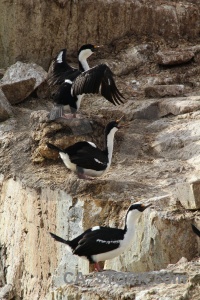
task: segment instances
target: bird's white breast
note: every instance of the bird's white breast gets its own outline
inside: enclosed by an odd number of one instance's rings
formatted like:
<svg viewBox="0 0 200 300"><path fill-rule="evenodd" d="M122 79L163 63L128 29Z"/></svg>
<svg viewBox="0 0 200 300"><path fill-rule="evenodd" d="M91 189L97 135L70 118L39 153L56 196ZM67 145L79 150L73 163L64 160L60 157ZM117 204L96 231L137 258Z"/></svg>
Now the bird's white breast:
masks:
<svg viewBox="0 0 200 300"><path fill-rule="evenodd" d="M92 255L92 259L94 262L98 262L107 260L112 259L115 257L119 256L125 249L126 248L120 247L116 249L108 252L98 254L94 255Z"/></svg>
<svg viewBox="0 0 200 300"><path fill-rule="evenodd" d="M105 170L98 171L91 169L82 169L84 170L84 174L88 176L94 177L98 177L102 175L105 171Z"/></svg>
<svg viewBox="0 0 200 300"><path fill-rule="evenodd" d="M81 102L84 96L84 94L80 95L77 96L78 99L76 103L77 106L77 110L80 108Z"/></svg>
<svg viewBox="0 0 200 300"><path fill-rule="evenodd" d="M118 243L119 241L119 245L117 249L113 250L103 253L97 254L92 256L92 259L96 262L108 260L118 256L124 252L130 245L133 237L134 235L134 229L130 229L132 230L129 230L125 233L124 238L123 240L116 241L112 241L111 239L110 243ZM104 242L109 244L109 241L98 241L100 242Z"/></svg>
<svg viewBox="0 0 200 300"><path fill-rule="evenodd" d="M67 153L59 152L60 156L67 168L75 172L76 172L77 168L76 170L76 164L75 164L71 162L68 154ZM105 171L106 170L101 171L97 171L92 169L83 169L83 173L88 176L97 177L102 175Z"/></svg>
<svg viewBox="0 0 200 300"><path fill-rule="evenodd" d="M70 161L69 155L67 153L59 152L60 156L67 168L75 172L76 170L76 165Z"/></svg>

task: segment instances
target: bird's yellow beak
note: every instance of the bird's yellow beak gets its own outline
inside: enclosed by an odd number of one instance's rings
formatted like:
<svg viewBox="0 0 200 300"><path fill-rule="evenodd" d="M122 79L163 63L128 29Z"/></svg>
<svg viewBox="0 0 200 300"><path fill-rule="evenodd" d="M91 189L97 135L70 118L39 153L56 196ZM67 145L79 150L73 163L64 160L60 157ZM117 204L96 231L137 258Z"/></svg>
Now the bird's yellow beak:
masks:
<svg viewBox="0 0 200 300"><path fill-rule="evenodd" d="M120 128L124 127L122 128L124 128L129 126L129 123L124 123L126 124L121 124L117 127ZM123 115L122 117L116 120L116 124L117 122L119 124L123 118L125 116Z"/></svg>
<svg viewBox="0 0 200 300"><path fill-rule="evenodd" d="M144 210L152 205L152 204L145 205L143 204L141 205L143 209Z"/></svg>
<svg viewBox="0 0 200 300"><path fill-rule="evenodd" d="M95 50L96 49L104 47L104 45L94 45Z"/></svg>

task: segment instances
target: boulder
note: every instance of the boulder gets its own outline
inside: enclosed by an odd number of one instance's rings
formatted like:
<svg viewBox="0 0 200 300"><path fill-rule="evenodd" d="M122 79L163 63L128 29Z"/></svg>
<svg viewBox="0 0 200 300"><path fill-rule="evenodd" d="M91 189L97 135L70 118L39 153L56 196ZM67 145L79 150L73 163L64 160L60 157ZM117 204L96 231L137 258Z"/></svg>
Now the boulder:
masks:
<svg viewBox="0 0 200 300"><path fill-rule="evenodd" d="M189 61L194 57L194 52L192 51L183 50L179 50L175 51L158 51L155 57L157 63L161 65L176 65L183 64Z"/></svg>
<svg viewBox="0 0 200 300"><path fill-rule="evenodd" d="M47 73L46 72L43 68L38 65L34 63L25 63L18 61L13 65L9 68L8 68L3 77L0 83L1 88L5 94L8 100L12 104L16 104L21 102L25 99L38 87L46 80Z"/></svg>
<svg viewBox="0 0 200 300"><path fill-rule="evenodd" d="M200 280L199 271L199 262L196 260L189 263L183 256L177 264L171 264L159 271L155 271L142 273L116 272L112 270L108 270L100 273L91 273L85 276L81 273L71 273L66 271L65 283L49 292L46 299L49 300L58 299L62 300L69 299L74 299L74 295L76 295L76 300L87 299L87 300L112 299L124 299L151 300L160 299L164 300L181 299L189 299L198 300L200 291L199 284Z"/></svg>
<svg viewBox="0 0 200 300"><path fill-rule="evenodd" d="M12 114L12 110L11 106L7 100L2 90L0 88L0 121L4 121L9 118Z"/></svg>
<svg viewBox="0 0 200 300"><path fill-rule="evenodd" d="M170 98L162 101L158 103L159 113L160 117L167 116L165 115L171 114L176 115L183 114L199 110L200 108L200 96L189 96L187 97L179 97L178 99L176 98Z"/></svg>
<svg viewBox="0 0 200 300"><path fill-rule="evenodd" d="M172 85L157 85L149 86L145 88L145 96L151 98L156 98L167 97L178 96L183 95L184 91L184 85L178 85L174 84Z"/></svg>
<svg viewBox="0 0 200 300"><path fill-rule="evenodd" d="M1 69L0 67L0 78L2 78L3 77L5 73L5 69Z"/></svg>
<svg viewBox="0 0 200 300"><path fill-rule="evenodd" d="M36 80L34 78L30 78L28 79L22 80L15 82L5 83L1 85L1 88L4 93L6 97L12 105L15 104L22 102L23 100L27 98L34 89L35 84Z"/></svg>
<svg viewBox="0 0 200 300"><path fill-rule="evenodd" d="M137 46L132 46L128 47L125 51L121 52L117 57L116 55L117 60L113 62L109 60L109 65L113 71L115 75L127 75L146 63L148 55L148 53L152 51L151 46L150 44L141 44Z"/></svg>
<svg viewBox="0 0 200 300"><path fill-rule="evenodd" d="M176 186L176 195L179 200L185 209L200 209L200 180L197 180L195 181L181 183Z"/></svg>

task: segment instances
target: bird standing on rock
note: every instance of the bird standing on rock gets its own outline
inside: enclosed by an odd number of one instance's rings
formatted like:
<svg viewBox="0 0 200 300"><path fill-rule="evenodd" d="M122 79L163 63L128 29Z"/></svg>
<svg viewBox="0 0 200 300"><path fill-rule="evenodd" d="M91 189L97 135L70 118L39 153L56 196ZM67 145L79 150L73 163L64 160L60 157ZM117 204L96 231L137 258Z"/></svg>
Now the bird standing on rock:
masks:
<svg viewBox="0 0 200 300"><path fill-rule="evenodd" d="M115 105L123 102L122 98L124 98L117 88L113 78L113 74L109 67L105 64L100 64L90 69L86 59L93 54L100 46L96 46L91 44L86 44L81 47L78 52L79 69L73 68L66 62L66 49L62 49L58 54L52 63L48 73L47 81L50 86L59 85L53 96L53 99L56 104L49 114L49 119L52 120L62 117L68 118L68 119L77 117L76 113L80 106L84 94L97 94L99 93L109 101ZM63 115L63 107L66 105L70 105L71 115Z"/></svg>
<svg viewBox="0 0 200 300"><path fill-rule="evenodd" d="M81 141L74 144L70 146L63 150L56 146L50 143L47 143L48 148L55 150L59 152L60 156L67 168L77 173L79 178L84 179L93 179L90 177L97 177L102 175L106 171L107 171L110 166L112 158L114 139L115 132L120 128L128 126L128 124L119 125L119 124L123 116L119 120L113 121L108 123L105 129L105 146L104 150L99 149L94 143L85 141Z"/></svg>
<svg viewBox="0 0 200 300"><path fill-rule="evenodd" d="M134 235L135 230L135 226L137 222L143 211L151 205L151 204L146 205L142 204L132 204L129 208L126 214L125 220L125 224L124 229L112 228L109 227L95 226L87 230L83 233L74 239L70 241L62 238L52 233L50 233L53 238L57 241L63 243L67 245L69 250L74 254L86 259L91 263L94 263L97 271L102 271L98 263L98 262L108 260L120 255L129 246Z"/></svg>

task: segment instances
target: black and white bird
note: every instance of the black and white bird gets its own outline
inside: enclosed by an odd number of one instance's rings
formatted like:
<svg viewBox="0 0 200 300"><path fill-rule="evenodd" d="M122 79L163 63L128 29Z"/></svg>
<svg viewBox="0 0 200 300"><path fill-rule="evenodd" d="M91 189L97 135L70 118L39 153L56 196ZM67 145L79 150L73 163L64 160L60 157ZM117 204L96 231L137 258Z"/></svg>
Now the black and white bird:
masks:
<svg viewBox="0 0 200 300"><path fill-rule="evenodd" d="M73 68L66 62L66 49L62 49L58 54L51 65L48 74L47 82L52 86L56 85L58 86L53 95L53 99L56 104L49 114L49 119L54 120L61 117L70 118L76 117L77 110L80 108L81 101L85 93L86 94L97 94L99 93L114 105L123 103L124 98L118 89L113 78L113 74L109 67L105 64L100 64L92 68L88 66L87 58L93 54L100 46L90 45L92 44L86 44L81 47L78 52L79 69ZM69 105L71 111L71 115L64 115L63 112L65 105Z"/></svg>
<svg viewBox="0 0 200 300"><path fill-rule="evenodd" d="M105 129L105 146L104 150L99 149L94 143L85 141L81 141L74 144L70 146L63 150L56 146L50 143L47 143L48 148L58 151L60 156L67 168L77 173L79 178L84 179L93 179L90 177L97 177L102 175L106 171L107 171L110 166L112 158L115 132L122 127L126 127L128 124L119 125L122 117L120 119L112 122L108 123Z"/></svg>
<svg viewBox="0 0 200 300"><path fill-rule="evenodd" d="M67 245L68 250L74 254L86 259L91 263L95 263L95 268L99 271L101 270L98 262L108 260L118 256L130 245L131 241L134 236L135 231L135 227L137 223L139 218L144 210L152 204L145 205L143 204L132 204L129 208L126 214L125 220L125 224L124 229L112 228L109 227L95 226L87 230L83 233L74 239L70 241L62 238L52 233L50 233L53 238L57 241L63 243Z"/></svg>
<svg viewBox="0 0 200 300"><path fill-rule="evenodd" d="M200 237L200 232L199 228L198 230L196 226L192 224L193 225L191 225L194 233Z"/></svg>

